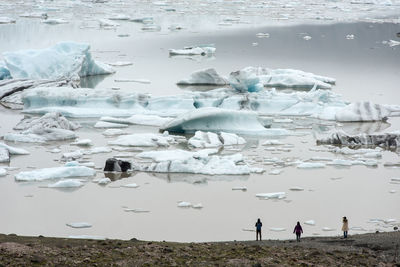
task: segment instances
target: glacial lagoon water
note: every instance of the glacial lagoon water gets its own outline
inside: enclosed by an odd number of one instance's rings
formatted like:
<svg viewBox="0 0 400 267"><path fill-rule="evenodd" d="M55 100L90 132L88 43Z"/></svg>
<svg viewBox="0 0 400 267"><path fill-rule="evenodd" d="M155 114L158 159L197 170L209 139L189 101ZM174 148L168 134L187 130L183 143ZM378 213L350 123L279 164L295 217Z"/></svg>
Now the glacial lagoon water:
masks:
<svg viewBox="0 0 400 267"><path fill-rule="evenodd" d="M32 154L25 156L12 156L10 167L19 168L8 170L8 175L0 178L0 211L3 218L0 222L0 232L24 235L65 236L78 235L104 236L108 238L181 241L201 241L246 240L254 238L254 225L257 218L263 220L263 238L279 239L292 238L292 229L297 221L315 220L315 226L303 225L306 235L340 235L342 215L349 218L350 234L377 230L384 231L392 229L393 225L382 221L395 218L399 223L400 185L390 179L400 176L400 168L385 167L383 163L400 161L398 151L384 151L377 167L356 166L346 167L327 166L320 169L298 169L293 162L308 160L313 157L346 158L350 157L323 151L324 147L316 145L316 138L327 135L330 131L343 129L352 134L396 131L400 129L399 117L390 118L387 123L340 123L312 120L301 117L290 117L294 123L276 123L272 126L294 129L307 134L278 138L287 146L261 146L268 138L245 137L248 144L232 149L221 149L220 154L243 153L252 166L265 168L265 173L236 176L214 176L183 174L155 174L139 172L110 178L112 182L102 187L88 179L83 187L76 189L56 189L43 187L53 182L15 182L14 175L23 170L60 166L61 153L49 153L56 146L63 152L79 149L68 142L54 142L44 145L18 143L9 145L26 148ZM65 40L90 43L96 59L105 62L132 61L134 65L116 68L117 72L112 75L82 79L82 86L97 88L126 88L159 96L177 94L193 88L180 88L174 84L196 70L213 67L223 76L247 66L299 69L336 78L337 82L332 90L341 94L348 101L369 101L382 104L399 104L400 62L399 47L390 47L382 42L395 38L400 29L398 24L382 23L359 23L316 25L291 25L256 28L223 29L200 32L141 32L134 23L124 22L116 29L81 28L76 24L51 26L24 19L16 24L0 25L0 52L32 48L44 48ZM168 49L207 43L213 43L217 49L215 56L208 58L196 58L168 57ZM96 146L107 146L107 141L114 140L101 135L103 129L93 129L96 119L79 119L83 127L77 131L79 138L90 138ZM0 135L10 132L23 116L19 110L0 109ZM114 150L110 153L86 156L82 159L94 162L97 170L96 178L102 178L106 175L101 171L107 158L123 154ZM254 196L258 193L286 192L286 199L260 200ZM133 133L159 132L157 127L131 126L126 129ZM176 207L179 201L203 204L202 209ZM90 228L76 229L65 225L74 222L87 222L94 225ZM119 79L149 79L151 84L114 82ZM268 162L270 158L277 158L287 162L289 166L282 167ZM269 38L256 38L258 32L269 32ZM125 208L142 209L149 212L126 212ZM139 184L138 188L119 187L131 183ZM231 190L237 186L246 186L248 191ZM268 174L274 169L283 169L279 175ZM187 148L183 143L169 148ZM269 228L286 228L277 233ZM345 39L348 34L353 34L355 39ZM322 227L330 227L333 231L323 231ZM300 186L302 191L289 190ZM117 37L127 33L129 37ZM370 219L382 219L373 223ZM303 36L312 36L306 41Z"/></svg>

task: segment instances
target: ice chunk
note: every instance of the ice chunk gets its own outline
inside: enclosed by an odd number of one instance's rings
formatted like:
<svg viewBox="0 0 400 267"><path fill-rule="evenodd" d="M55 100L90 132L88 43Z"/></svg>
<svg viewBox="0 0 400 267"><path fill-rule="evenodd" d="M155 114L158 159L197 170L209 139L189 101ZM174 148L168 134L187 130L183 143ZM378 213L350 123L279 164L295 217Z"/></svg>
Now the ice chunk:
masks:
<svg viewBox="0 0 400 267"><path fill-rule="evenodd" d="M264 141L261 145L265 146L272 145L284 145L284 143L278 140L268 140Z"/></svg>
<svg viewBox="0 0 400 267"><path fill-rule="evenodd" d="M120 24L114 21L107 19L99 19L99 23L100 27L116 27L120 26Z"/></svg>
<svg viewBox="0 0 400 267"><path fill-rule="evenodd" d="M152 115L140 115L136 114L138 115L132 115L131 117L127 118L123 118L105 117L101 117L100 120L103 121L122 124L132 124L143 125L156 126L160 126L172 120L172 118L168 117L163 117Z"/></svg>
<svg viewBox="0 0 400 267"><path fill-rule="evenodd" d="M101 179L100 179L96 182L100 185L105 185L111 182L111 179L109 178L103 178Z"/></svg>
<svg viewBox="0 0 400 267"><path fill-rule="evenodd" d="M83 154L85 155L89 155L103 153L108 153L112 152L112 149L108 147L95 147L91 148L92 149L82 151Z"/></svg>
<svg viewBox="0 0 400 267"><path fill-rule="evenodd" d="M346 34L346 39L349 40L353 40L354 39L354 35L352 34L348 34L347 36Z"/></svg>
<svg viewBox="0 0 400 267"><path fill-rule="evenodd" d="M126 128L129 126L126 124L114 123L110 122L101 121L97 122L94 126L96 128Z"/></svg>
<svg viewBox="0 0 400 267"><path fill-rule="evenodd" d="M129 20L131 19L130 16L129 16L125 14L113 14L109 16L108 19L111 20Z"/></svg>
<svg viewBox="0 0 400 267"><path fill-rule="evenodd" d="M81 181L74 179L68 179L66 180L58 181L58 182L51 184L48 185L49 188L75 188L83 186L83 183Z"/></svg>
<svg viewBox="0 0 400 267"><path fill-rule="evenodd" d="M9 133L4 135L4 140L9 141L16 142L39 143L45 143L49 141L60 141L72 139L75 139L76 137L75 133L69 130L60 129L52 128L42 128L36 127L20 133Z"/></svg>
<svg viewBox="0 0 400 267"><path fill-rule="evenodd" d="M170 122L162 126L160 130L166 130L174 132L188 133L198 131L220 131L246 134L263 135L288 135L289 131L282 129L266 129L259 121L256 113L247 111L237 111L215 108L200 108L179 116Z"/></svg>
<svg viewBox="0 0 400 267"><path fill-rule="evenodd" d="M267 174L274 175L278 175L282 173L284 171L281 169L273 169Z"/></svg>
<svg viewBox="0 0 400 267"><path fill-rule="evenodd" d="M113 81L118 82L133 82L145 84L150 84L151 82L150 80L144 79L116 79Z"/></svg>
<svg viewBox="0 0 400 267"><path fill-rule="evenodd" d="M133 63L129 61L117 61L115 62L107 63L108 65L113 66L126 66L133 65Z"/></svg>
<svg viewBox="0 0 400 267"><path fill-rule="evenodd" d="M85 222L77 222L73 223L67 223L66 225L73 228L88 228L92 227L92 224Z"/></svg>
<svg viewBox="0 0 400 267"><path fill-rule="evenodd" d="M132 188L137 188L140 186L135 183L131 183L133 184L126 184L121 186L121 187Z"/></svg>
<svg viewBox="0 0 400 267"><path fill-rule="evenodd" d="M257 197L261 199L281 199L286 198L286 193L284 192L276 192L272 193L260 193L256 194L256 198Z"/></svg>
<svg viewBox="0 0 400 267"><path fill-rule="evenodd" d="M1 147L0 145L0 163L2 163L9 162L10 160L10 155L9 150L4 147Z"/></svg>
<svg viewBox="0 0 400 267"><path fill-rule="evenodd" d="M246 142L243 138L238 136L235 134L226 133L222 132L217 134L216 133L208 132L196 131L194 136L188 140L188 144L194 147L199 148L217 147L221 146L225 146L238 145L245 144Z"/></svg>
<svg viewBox="0 0 400 267"><path fill-rule="evenodd" d="M304 188L296 186L294 187L289 188L289 190L294 191L304 191Z"/></svg>
<svg viewBox="0 0 400 267"><path fill-rule="evenodd" d="M203 207L202 203L196 203L198 204L194 204L193 203L192 208L197 209L202 209Z"/></svg>
<svg viewBox="0 0 400 267"><path fill-rule="evenodd" d="M317 144L332 144L336 145L357 146L378 146L387 148L400 146L400 134L396 133L371 134L349 135L343 132L335 132L330 137L317 140ZM357 149L359 150L351 150L355 153L352 154L365 153L374 153L376 154L370 154L370 156L380 157L376 153L380 151L370 150L363 150ZM347 148L341 152L341 153L352 152Z"/></svg>
<svg viewBox="0 0 400 267"><path fill-rule="evenodd" d="M324 227L323 226L322 231L334 231L337 230L329 227L328 227Z"/></svg>
<svg viewBox="0 0 400 267"><path fill-rule="evenodd" d="M7 174L7 173L6 169L2 168L0 168L0 177L6 176Z"/></svg>
<svg viewBox="0 0 400 267"><path fill-rule="evenodd" d="M70 144L72 145L83 146L92 146L93 144L92 145L92 140L88 139L79 139L74 142Z"/></svg>
<svg viewBox="0 0 400 267"><path fill-rule="evenodd" d="M235 186L237 187L232 187L232 190L235 191L240 191L238 190L243 191L247 191L247 187L243 186Z"/></svg>
<svg viewBox="0 0 400 267"><path fill-rule="evenodd" d="M18 123L14 128L16 130L32 130L34 128L54 128L70 130L75 130L79 128L80 126L78 123L72 122L67 119L59 113L48 113L39 118L25 118Z"/></svg>
<svg viewBox="0 0 400 267"><path fill-rule="evenodd" d="M115 136L119 135L128 134L128 132L126 132L120 129L108 129L104 131L103 134L103 135L108 136Z"/></svg>
<svg viewBox="0 0 400 267"><path fill-rule="evenodd" d="M189 202L182 201L178 202L177 206L181 208L188 208L192 206L193 205Z"/></svg>
<svg viewBox="0 0 400 267"><path fill-rule="evenodd" d="M31 153L24 149L23 149L10 146L3 143L0 143L0 147L3 148L7 149L9 152L9 154L14 155L27 155Z"/></svg>
<svg viewBox="0 0 400 267"><path fill-rule="evenodd" d="M62 154L61 160L64 161L72 161L80 158L84 155L83 154L81 150L75 150L77 151L67 152Z"/></svg>
<svg viewBox="0 0 400 267"><path fill-rule="evenodd" d="M205 46L203 47L186 47L183 49L170 49L169 52L170 55L201 55L203 56L213 54L215 53L216 49L215 47L209 47Z"/></svg>
<svg viewBox="0 0 400 267"><path fill-rule="evenodd" d="M286 228L274 227L268 229L271 231L278 232L286 231Z"/></svg>
<svg viewBox="0 0 400 267"><path fill-rule="evenodd" d="M304 224L314 226L316 224L314 220L307 220L309 221L305 221Z"/></svg>
<svg viewBox="0 0 400 267"><path fill-rule="evenodd" d="M0 24L5 24L16 23L16 20L12 18L8 17L0 17Z"/></svg>
<svg viewBox="0 0 400 267"><path fill-rule="evenodd" d="M312 39L312 37L307 35L302 38L307 41Z"/></svg>
<svg viewBox="0 0 400 267"><path fill-rule="evenodd" d="M394 47L400 45L400 41L390 40L388 41L384 41L381 43L387 44L391 47Z"/></svg>
<svg viewBox="0 0 400 267"><path fill-rule="evenodd" d="M337 111L335 115L335 120L344 122L367 121L385 121L391 115L392 111L391 109L384 105L374 104L370 102L355 102L357 103L352 103L345 107Z"/></svg>
<svg viewBox="0 0 400 267"><path fill-rule="evenodd" d="M40 50L26 50L14 52L5 52L3 55L6 65L14 79L20 78L37 79L49 79L54 80L62 77L77 80L81 77L103 74L109 74L115 72L111 67L103 63L94 61L90 52L90 46L86 44L70 42L63 42L49 48Z"/></svg>
<svg viewBox="0 0 400 267"><path fill-rule="evenodd" d="M68 238L75 239L81 239L98 240L106 240L106 238L101 236L97 236L85 235L70 235L72 236L68 236Z"/></svg>
<svg viewBox="0 0 400 267"><path fill-rule="evenodd" d="M92 169L87 167L81 166L69 166L61 167L47 168L30 171L21 172L15 175L15 181L39 181L51 179L65 178L76 177L87 177L94 176L96 172Z"/></svg>
<svg viewBox="0 0 400 267"><path fill-rule="evenodd" d="M119 136L116 140L107 142L112 145L127 146L136 146L151 147L164 146L168 146L173 143L176 143L178 139L174 138L176 137L172 135L167 135L148 133L137 133L139 134L134 134Z"/></svg>
<svg viewBox="0 0 400 267"><path fill-rule="evenodd" d="M152 172L179 173L192 173L212 175L242 175L249 174L252 172L259 172L263 169L249 167L247 164L243 164L243 158L241 154L236 154L228 156L210 156L208 155L217 151L213 149L200 150L202 151L193 152L178 150L155 151L143 152L138 154L137 157L142 158L150 158L157 162L155 162L148 165L140 166L134 166L134 169L140 171Z"/></svg>
<svg viewBox="0 0 400 267"><path fill-rule="evenodd" d="M269 38L270 36L270 34L268 33L258 33L257 32L256 37L261 38Z"/></svg>
<svg viewBox="0 0 400 267"><path fill-rule="evenodd" d="M226 85L227 81L222 77L218 75L215 69L212 68L208 69L202 70L192 73L188 79L182 80L177 83L179 85Z"/></svg>
<svg viewBox="0 0 400 267"><path fill-rule="evenodd" d="M259 77L254 74L254 73L247 68L245 69L234 72L231 72L229 78L229 82L232 87L239 92L257 92L262 90L263 89L263 85Z"/></svg>
<svg viewBox="0 0 400 267"><path fill-rule="evenodd" d="M67 20L60 18L56 19L58 18L52 18L50 19L46 19L42 20L42 24L43 23L51 25L63 24L67 24L68 22Z"/></svg>
<svg viewBox="0 0 400 267"><path fill-rule="evenodd" d="M303 162L299 164L298 163L297 168L302 169L310 169L321 168L325 168L326 165L323 163L304 162Z"/></svg>

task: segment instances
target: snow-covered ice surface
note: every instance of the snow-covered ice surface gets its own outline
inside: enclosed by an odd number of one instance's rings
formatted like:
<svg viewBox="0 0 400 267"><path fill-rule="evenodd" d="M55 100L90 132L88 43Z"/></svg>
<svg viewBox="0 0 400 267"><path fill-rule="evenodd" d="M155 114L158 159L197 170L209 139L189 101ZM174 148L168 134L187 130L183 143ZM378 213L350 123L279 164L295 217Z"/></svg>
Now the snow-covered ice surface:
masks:
<svg viewBox="0 0 400 267"><path fill-rule="evenodd" d="M10 162L0 163L0 168L7 172L0 180L0 210L5 219L0 222L0 230L4 233L85 238L113 238L150 240L195 241L248 240L255 237L241 228L252 229L257 218L261 218L270 239L294 238L291 231L268 231L268 229L291 229L297 221L303 222L304 235L339 235L343 216L350 218L351 234L364 228L366 232L389 231L400 220L398 187L399 155L397 146L339 146L315 143L341 131L346 134L343 140L353 141L362 136L381 136L399 131L398 105L399 63L398 28L399 1L297 1L282 0L262 1L129 1L123 0L95 1L18 1L5 0L0 2L0 16L15 19L16 23L0 24L0 52L45 51L61 42L89 43L91 60L115 64L115 74L78 77L81 81L5 80L0 83L1 103L16 109L12 110L0 106L0 135L22 131L12 129L25 117L59 111L73 123L79 123L81 127L73 130L77 140L26 143L1 140L6 144ZM163 134L159 127L202 108L224 109L227 124L214 121L216 113L201 118L194 127L166 146L139 147L108 144L118 139L118 135L154 135L153 142ZM238 91L227 84L220 87L193 85L178 88L177 82L200 70L215 69L220 76L228 78L230 73L247 68L256 76L243 75ZM20 173L52 168L73 168L86 166L95 176L17 183L13 178ZM217 146L217 151L205 156L193 154L200 150L188 143L198 129L207 132L207 139L200 138L203 147L216 143L215 136L228 132L217 128L220 124L245 140L245 145ZM126 173L103 173L104 164L108 157L131 161L134 167L157 166L166 172L130 171ZM281 134L273 136L240 134L233 115L241 111L253 113L257 121L247 121L240 129L250 132L257 128ZM188 50L213 46L215 53L206 55L168 55L171 48ZM92 222L94 227L81 229L66 227L66 222ZM123 129L93 127L100 120L123 125ZM297 169L300 162L324 164L325 168ZM159 153L160 161L137 156L141 153ZM247 168L265 173L227 174L232 171L242 170ZM7 79L10 75L5 64L0 63L0 76ZM193 208L185 209L176 207L179 200L190 202ZM76 146L79 142L86 139L92 140L92 147ZM67 23L49 25L41 21L45 18ZM259 193L271 194L268 199L254 197ZM14 155L15 149L31 153L24 155ZM74 160L79 161L63 167L64 160ZM178 173L169 172L171 167L186 171ZM191 152L181 159L178 151ZM226 171L227 162L237 162ZM325 225L336 230L323 232ZM312 218L317 227L307 223ZM98 22L108 18L107 25ZM203 174L186 173L200 170Z"/></svg>
<svg viewBox="0 0 400 267"><path fill-rule="evenodd" d="M64 178L75 177L91 177L95 175L95 171L93 169L82 166L68 166L64 167L60 167L40 169L37 170L21 172L15 175L15 181L40 181L44 180ZM53 187L57 187L54 185L53 183Z"/></svg>

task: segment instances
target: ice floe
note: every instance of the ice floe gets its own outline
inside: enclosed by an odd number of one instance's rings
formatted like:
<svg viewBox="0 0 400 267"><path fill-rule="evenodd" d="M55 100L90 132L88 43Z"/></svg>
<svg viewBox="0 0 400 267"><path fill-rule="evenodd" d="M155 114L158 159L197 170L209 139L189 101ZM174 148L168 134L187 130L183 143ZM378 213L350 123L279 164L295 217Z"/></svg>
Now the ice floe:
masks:
<svg viewBox="0 0 400 267"><path fill-rule="evenodd" d="M72 223L67 223L66 225L72 228L88 228L92 227L92 224L85 222L76 222Z"/></svg>
<svg viewBox="0 0 400 267"><path fill-rule="evenodd" d="M314 220L308 220L304 222L304 224L314 226L316 224Z"/></svg>
<svg viewBox="0 0 400 267"><path fill-rule="evenodd" d="M8 17L0 17L0 24L5 24L16 23L16 20L12 18Z"/></svg>
<svg viewBox="0 0 400 267"><path fill-rule="evenodd" d="M400 107L394 107L392 108L386 105L374 104L370 102L355 102L357 103L352 103L341 109L335 112L335 121L347 122L364 121L385 121L390 116L392 112L400 112Z"/></svg>
<svg viewBox="0 0 400 267"><path fill-rule="evenodd" d="M115 62L108 62L107 64L111 66L118 66L118 67L122 66L126 66L133 65L133 63L129 61L117 61Z"/></svg>
<svg viewBox="0 0 400 267"><path fill-rule="evenodd" d="M393 133L373 134L369 134L349 135L343 132L337 132L330 134L332 135L326 138L322 138L317 140L317 144L331 144L335 145L356 146L378 146L386 148L395 147L400 147L400 133ZM380 151L368 150L368 152L378 152ZM354 151L357 153L357 150Z"/></svg>
<svg viewBox="0 0 400 267"><path fill-rule="evenodd" d="M105 117L101 117L100 120L102 121L121 124L130 124L143 125L156 126L160 126L172 120L172 118L170 117L162 117L154 115L142 115L136 114L138 115L132 115L131 117L125 118Z"/></svg>
<svg viewBox="0 0 400 267"><path fill-rule="evenodd" d="M209 69L208 69L197 71L191 74L189 78L187 79L182 80L178 81L177 85L213 85L222 86L228 84L227 80L222 77L217 73L215 69L211 68Z"/></svg>
<svg viewBox="0 0 400 267"><path fill-rule="evenodd" d="M274 139L270 140L268 140L264 141L261 145L265 146L274 145L284 145L284 143L278 140Z"/></svg>
<svg viewBox="0 0 400 267"><path fill-rule="evenodd" d="M6 176L7 174L7 173L6 169L2 168L0 168L0 177Z"/></svg>
<svg viewBox="0 0 400 267"><path fill-rule="evenodd" d="M269 171L268 174L273 175L278 175L282 173L283 171L283 169L273 169Z"/></svg>
<svg viewBox="0 0 400 267"><path fill-rule="evenodd" d="M384 41L381 43L389 45L390 47L394 47L400 45L400 41L391 40L387 41Z"/></svg>
<svg viewBox="0 0 400 267"><path fill-rule="evenodd" d="M262 172L263 170L259 168L253 168L244 163L243 156L240 154L225 156L210 155L218 152L214 149L199 150L201 151L192 152L181 150L149 151L140 153L135 157L152 159L155 162L145 165L139 165L137 164L133 166L134 170L150 172L181 173L191 173L213 175L242 175L249 174L253 172Z"/></svg>
<svg viewBox="0 0 400 267"><path fill-rule="evenodd" d="M103 74L109 74L115 72L110 66L93 60L90 50L90 46L88 44L69 42L62 42L64 43L59 43L52 47L40 50L25 50L13 52L4 52L3 55L6 65L13 79L21 78L36 79L49 79L54 80L62 77L77 80L81 77Z"/></svg>
<svg viewBox="0 0 400 267"><path fill-rule="evenodd" d="M207 46L204 46L200 47L186 47L183 49L170 49L169 52L170 55L190 55L188 56L195 55L201 55L203 56L213 54L215 53L216 49L215 47Z"/></svg>
<svg viewBox="0 0 400 267"><path fill-rule="evenodd" d="M304 188L296 186L294 187L289 188L289 190L294 191L304 191Z"/></svg>
<svg viewBox="0 0 400 267"><path fill-rule="evenodd" d="M15 181L39 181L51 179L67 178L74 177L90 177L94 176L96 172L92 169L87 167L81 166L64 166L66 167L61 167L47 168L30 171L21 172L15 175Z"/></svg>
<svg viewBox="0 0 400 267"><path fill-rule="evenodd" d="M0 147L0 163L9 162L10 160L10 154L8 150L9 149L3 148L5 147Z"/></svg>
<svg viewBox="0 0 400 267"><path fill-rule="evenodd" d="M245 186L236 186L231 188L233 189L231 190L236 191L247 191L247 187Z"/></svg>
<svg viewBox="0 0 400 267"><path fill-rule="evenodd" d="M98 180L97 179L97 183L100 185L105 185L109 183L111 183L111 179L109 178L102 178Z"/></svg>
<svg viewBox="0 0 400 267"><path fill-rule="evenodd" d="M83 185L84 184L80 181L76 179L65 179L67 180L62 180L55 183L51 184L48 185L49 188L73 188L82 187Z"/></svg>
<svg viewBox="0 0 400 267"><path fill-rule="evenodd" d="M116 140L111 141L107 142L111 145L130 146L154 147L161 146L168 146L171 144L176 143L183 138L173 135L169 135L166 131L166 134L143 133L132 134L119 136Z"/></svg>
<svg viewBox="0 0 400 267"><path fill-rule="evenodd" d="M51 25L64 24L70 23L66 20L61 18L50 18L42 20L42 23Z"/></svg>
<svg viewBox="0 0 400 267"><path fill-rule="evenodd" d="M326 164L322 163L314 162L301 162L303 163L299 163L297 166L298 169L310 169L325 168Z"/></svg>
<svg viewBox="0 0 400 267"><path fill-rule="evenodd" d="M0 142L0 147L3 148L7 149L9 153L9 154L14 155L26 155L30 154L30 152L24 149L20 148L18 148L11 146L8 145Z"/></svg>
<svg viewBox="0 0 400 267"><path fill-rule="evenodd" d="M204 148L224 146L241 145L246 143L246 142L243 138L238 136L235 134L221 132L217 134L212 132L208 132L196 131L194 136L192 137L188 140L188 144L196 148Z"/></svg>
<svg viewBox="0 0 400 267"><path fill-rule="evenodd" d="M181 202L178 202L177 206L181 208L187 208L192 207L192 204L189 202L183 201L179 201Z"/></svg>
<svg viewBox="0 0 400 267"><path fill-rule="evenodd" d="M99 121L93 126L96 128L126 128L129 126L126 124L116 123L103 121Z"/></svg>
<svg viewBox="0 0 400 267"><path fill-rule="evenodd" d="M121 185L121 187L130 188L137 188L140 186L135 183L132 183L130 184Z"/></svg>
<svg viewBox="0 0 400 267"><path fill-rule="evenodd" d="M93 145L92 140L88 139L79 139L74 142L70 144L72 145L83 146L91 146Z"/></svg>
<svg viewBox="0 0 400 267"><path fill-rule="evenodd" d="M75 130L79 128L81 126L77 123L73 122L70 121L59 113L48 113L39 118L31 117L33 118L25 118L18 123L14 128L16 130L30 130L37 127L40 128L54 128L70 130Z"/></svg>
<svg viewBox="0 0 400 267"><path fill-rule="evenodd" d="M108 129L106 130L102 133L102 134L106 136L115 136L127 134L129 133L120 129Z"/></svg>
<svg viewBox="0 0 400 267"><path fill-rule="evenodd" d="M120 26L120 24L112 20L108 19L99 19L99 23L100 27L116 27Z"/></svg>
<svg viewBox="0 0 400 267"><path fill-rule="evenodd" d="M278 232L286 231L286 228L276 227L272 227L268 229L271 231Z"/></svg>
<svg viewBox="0 0 400 267"><path fill-rule="evenodd" d="M256 194L256 198L257 197L261 199L282 199L286 198L286 193L284 192L275 192L271 193L260 193Z"/></svg>

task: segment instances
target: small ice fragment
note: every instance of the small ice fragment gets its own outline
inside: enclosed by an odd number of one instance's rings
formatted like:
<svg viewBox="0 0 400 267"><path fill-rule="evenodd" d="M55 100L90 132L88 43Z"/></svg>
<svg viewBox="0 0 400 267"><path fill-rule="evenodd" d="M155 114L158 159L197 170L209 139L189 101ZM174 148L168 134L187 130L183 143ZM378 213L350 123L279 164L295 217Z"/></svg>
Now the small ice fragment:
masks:
<svg viewBox="0 0 400 267"><path fill-rule="evenodd" d="M102 134L106 136L115 136L119 135L128 134L128 132L126 132L120 129L109 129L105 130Z"/></svg>
<svg viewBox="0 0 400 267"><path fill-rule="evenodd" d="M394 223L398 220L394 219L387 219L383 221L385 222L383 223L390 224Z"/></svg>
<svg viewBox="0 0 400 267"><path fill-rule="evenodd" d="M280 228L272 227L274 228L269 228L270 231L280 232L285 231L287 230L284 228Z"/></svg>
<svg viewBox="0 0 400 267"><path fill-rule="evenodd" d="M43 22L41 23L43 23L51 25L63 24L67 24L69 22L64 19L45 19L41 21Z"/></svg>
<svg viewBox="0 0 400 267"><path fill-rule="evenodd" d="M261 38L269 38L270 36L270 34L268 33L258 33L257 32L256 37Z"/></svg>
<svg viewBox="0 0 400 267"><path fill-rule="evenodd" d="M140 186L135 183L133 183L131 184L122 185L121 187L132 188L137 188Z"/></svg>
<svg viewBox="0 0 400 267"><path fill-rule="evenodd" d="M237 187L232 187L232 190L235 191L240 191L238 190L243 191L247 191L247 187L243 186L235 186Z"/></svg>
<svg viewBox="0 0 400 267"><path fill-rule="evenodd" d="M389 193L396 193L398 191L394 190L390 190ZM1 172L1 171L0 170L0 172ZM1 175L0 174L0 176L1 176Z"/></svg>
<svg viewBox="0 0 400 267"><path fill-rule="evenodd" d="M79 139L74 142L70 144L72 145L83 146L90 146L92 145L92 141L89 139Z"/></svg>
<svg viewBox="0 0 400 267"><path fill-rule="evenodd" d="M58 182L51 184L48 185L49 188L75 188L83 186L83 183L81 181L74 179L68 179L66 180L58 181Z"/></svg>
<svg viewBox="0 0 400 267"><path fill-rule="evenodd" d="M66 225L73 228L88 228L92 227L92 224L85 222L78 222L74 223L67 223Z"/></svg>
<svg viewBox="0 0 400 267"><path fill-rule="evenodd" d="M286 197L286 193L284 192L275 192L273 193L260 193L256 194L256 197L263 199L282 199Z"/></svg>
<svg viewBox="0 0 400 267"><path fill-rule="evenodd" d="M353 40L354 39L354 35L352 34L348 34L350 35L346 35L346 39L349 40Z"/></svg>
<svg viewBox="0 0 400 267"><path fill-rule="evenodd" d="M58 148L55 148L49 151L51 153L59 153L62 151Z"/></svg>
<svg viewBox="0 0 400 267"><path fill-rule="evenodd" d="M307 41L311 39L312 39L312 37L307 35L302 38Z"/></svg>
<svg viewBox="0 0 400 267"><path fill-rule="evenodd" d="M335 231L335 229L328 227L324 227L323 226L322 231Z"/></svg>
<svg viewBox="0 0 400 267"><path fill-rule="evenodd" d="M115 62L107 63L108 65L115 66L126 66L133 65L133 63L129 61L119 61Z"/></svg>
<svg viewBox="0 0 400 267"><path fill-rule="evenodd" d="M183 208L187 208L192 206L192 204L190 202L180 201L177 206Z"/></svg>
<svg viewBox="0 0 400 267"><path fill-rule="evenodd" d="M98 182L99 185L105 185L111 182L111 179L109 178L101 178L103 179L99 179Z"/></svg>
<svg viewBox="0 0 400 267"><path fill-rule="evenodd" d="M258 43L257 42L253 42L252 44L253 48L254 46L258 46Z"/></svg>
<svg viewBox="0 0 400 267"><path fill-rule="evenodd" d="M309 221L305 221L304 224L314 226L315 225L315 221L313 220L307 220Z"/></svg>
<svg viewBox="0 0 400 267"><path fill-rule="evenodd" d="M144 79L116 79L113 81L118 82L133 82L145 84L150 84L151 82L150 80Z"/></svg>
<svg viewBox="0 0 400 267"><path fill-rule="evenodd" d="M100 19L99 22L100 27L116 27L121 25L111 20L107 19Z"/></svg>
<svg viewBox="0 0 400 267"><path fill-rule="evenodd" d="M202 209L203 207L204 206L200 203L192 205L192 208L197 209Z"/></svg>
<svg viewBox="0 0 400 267"><path fill-rule="evenodd" d="M128 208L124 208L124 211L127 212L142 213L147 213L151 211L140 208L132 209Z"/></svg>
<svg viewBox="0 0 400 267"><path fill-rule="evenodd" d="M0 177L5 176L7 175L7 171L3 168L0 168Z"/></svg>
<svg viewBox="0 0 400 267"><path fill-rule="evenodd" d="M284 171L281 169L273 169L267 174L274 175L278 175L282 173Z"/></svg>
<svg viewBox="0 0 400 267"><path fill-rule="evenodd" d="M278 140L267 140L261 144L264 146L271 145L283 145L285 144Z"/></svg>
<svg viewBox="0 0 400 267"><path fill-rule="evenodd" d="M322 163L313 163L307 162L303 162L299 164L298 163L297 168L302 169L311 169L320 168L324 168L326 165Z"/></svg>
<svg viewBox="0 0 400 267"><path fill-rule="evenodd" d="M126 128L130 125L124 124L115 123L100 121L99 121L93 126L96 128Z"/></svg>
<svg viewBox="0 0 400 267"><path fill-rule="evenodd" d="M304 188L296 186L294 187L292 187L288 190L295 191L304 191Z"/></svg>
<svg viewBox="0 0 400 267"><path fill-rule="evenodd" d="M16 20L8 17L0 17L0 24L5 24L16 23Z"/></svg>
<svg viewBox="0 0 400 267"><path fill-rule="evenodd" d="M391 178L391 181L394 182L400 182L400 178Z"/></svg>

